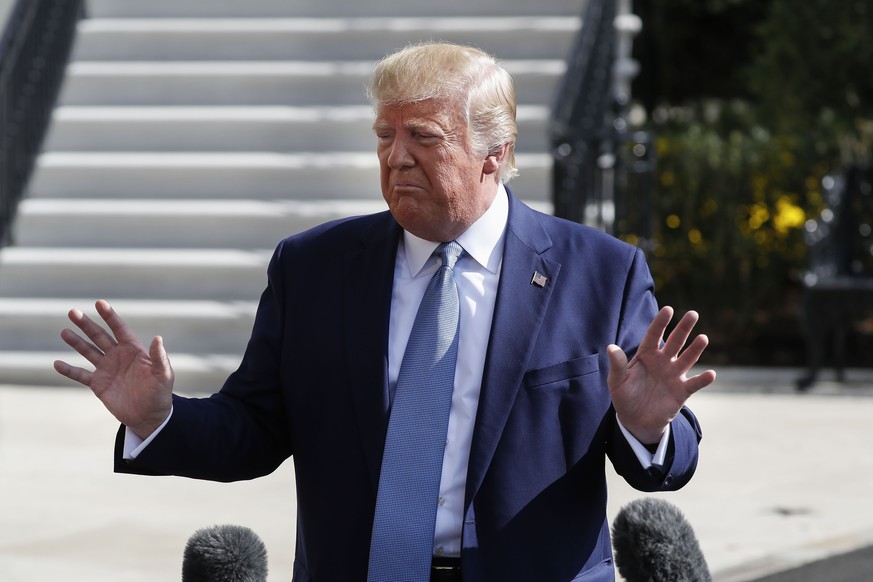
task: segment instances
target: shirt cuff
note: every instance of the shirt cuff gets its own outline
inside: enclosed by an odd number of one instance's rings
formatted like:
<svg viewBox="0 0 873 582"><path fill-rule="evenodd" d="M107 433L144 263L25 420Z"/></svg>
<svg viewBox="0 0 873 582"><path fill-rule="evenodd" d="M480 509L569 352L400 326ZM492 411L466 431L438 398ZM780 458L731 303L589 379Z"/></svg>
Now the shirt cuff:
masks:
<svg viewBox="0 0 873 582"><path fill-rule="evenodd" d="M125 431L122 460L131 460L136 459L139 454L146 448L168 423L174 410L171 406L171 410L164 422L144 440L140 438L134 433L129 428L125 427Z"/></svg>
<svg viewBox="0 0 873 582"><path fill-rule="evenodd" d="M669 424L659 443L655 452L651 452L625 428L616 414L616 420L621 431L645 470L654 467L660 469L664 466L668 448L671 432L671 428Z"/></svg>

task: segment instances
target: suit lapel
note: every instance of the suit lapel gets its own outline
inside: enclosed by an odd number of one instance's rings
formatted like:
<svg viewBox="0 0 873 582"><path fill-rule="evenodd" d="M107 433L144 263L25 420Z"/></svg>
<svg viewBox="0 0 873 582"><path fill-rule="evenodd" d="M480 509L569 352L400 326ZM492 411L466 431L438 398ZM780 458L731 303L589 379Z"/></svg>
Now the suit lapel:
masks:
<svg viewBox="0 0 873 582"><path fill-rule="evenodd" d="M501 436L522 381L534 342L543 320L552 290L557 283L561 264L546 258L543 254L551 245L551 240L536 218L534 212L510 196L510 210L505 240L504 254L483 378L466 485L465 505L469 505L481 484ZM535 272L549 278L543 287L531 282Z"/></svg>
<svg viewBox="0 0 873 582"><path fill-rule="evenodd" d="M520 203L510 193L510 207L501 272L483 378L466 486L466 504L470 502L480 486L503 431L527 366L533 344L542 323L552 290L557 283L561 264L542 256L553 244L531 209ZM356 245L345 257L344 324L350 382L362 445L366 456L372 485L377 488L390 408L387 378L387 347L395 258L401 229L387 211L378 217L362 234ZM548 278L544 288L530 282L535 271Z"/></svg>
<svg viewBox="0 0 873 582"><path fill-rule="evenodd" d="M386 211L368 228L364 230L358 244L345 256L345 315L344 319L346 349L350 382L362 446L363 446L374 491L378 483L384 441L387 428L389 408L387 373L387 346L395 257L401 228Z"/></svg>

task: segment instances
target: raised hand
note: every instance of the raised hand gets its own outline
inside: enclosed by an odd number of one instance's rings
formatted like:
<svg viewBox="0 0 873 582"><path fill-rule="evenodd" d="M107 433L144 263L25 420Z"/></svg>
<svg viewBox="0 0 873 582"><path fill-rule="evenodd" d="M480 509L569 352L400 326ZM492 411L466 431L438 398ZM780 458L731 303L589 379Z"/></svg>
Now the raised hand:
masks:
<svg viewBox="0 0 873 582"><path fill-rule="evenodd" d="M716 376L715 371L709 370L689 378L685 375L695 365L708 344L708 337L699 334L686 348L686 343L699 317L695 311L687 311L665 342L661 345L664 333L673 316L673 308L664 306L659 312L649 327L636 353L629 363L623 351L617 345L610 345L607 349L610 362L608 385L617 414L623 425L643 444L653 444L660 440L670 423L690 396L713 382Z"/></svg>
<svg viewBox="0 0 873 582"><path fill-rule="evenodd" d="M69 312L68 317L87 337L90 342L71 329L63 329L61 339L96 367L91 371L58 360L53 363L57 372L90 388L112 414L138 436L145 439L164 422L171 410L174 375L160 336L153 338L148 351L108 302L101 300L96 303L97 312L110 329L111 334L81 311L74 309Z"/></svg>

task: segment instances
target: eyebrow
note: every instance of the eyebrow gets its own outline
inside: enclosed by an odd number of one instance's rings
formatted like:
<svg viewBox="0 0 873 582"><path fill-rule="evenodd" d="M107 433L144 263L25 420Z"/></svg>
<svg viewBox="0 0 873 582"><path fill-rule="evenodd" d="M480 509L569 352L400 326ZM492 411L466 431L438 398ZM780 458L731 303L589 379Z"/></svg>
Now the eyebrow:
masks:
<svg viewBox="0 0 873 582"><path fill-rule="evenodd" d="M402 126L411 130L426 130L430 131L437 130L444 134L450 133L449 129L436 121L432 120L414 118L407 121ZM372 127L373 131L386 130L394 129L392 125L386 122L380 122L377 118Z"/></svg>

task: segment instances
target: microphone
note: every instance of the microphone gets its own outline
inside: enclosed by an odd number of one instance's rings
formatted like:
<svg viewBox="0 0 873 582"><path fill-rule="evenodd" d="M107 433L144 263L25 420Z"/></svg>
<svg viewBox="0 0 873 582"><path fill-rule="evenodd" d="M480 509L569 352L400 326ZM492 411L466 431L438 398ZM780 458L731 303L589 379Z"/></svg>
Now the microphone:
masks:
<svg viewBox="0 0 873 582"><path fill-rule="evenodd" d="M711 576L697 539L691 526L677 507L662 499L648 497L633 501L622 508L613 523L613 544L615 551L615 560L620 574L629 582L711 582Z"/></svg>
<svg viewBox="0 0 873 582"><path fill-rule="evenodd" d="M184 551L182 570L182 582L267 582L267 551L262 539L249 528L233 525L219 525L198 530L189 538Z"/></svg>

